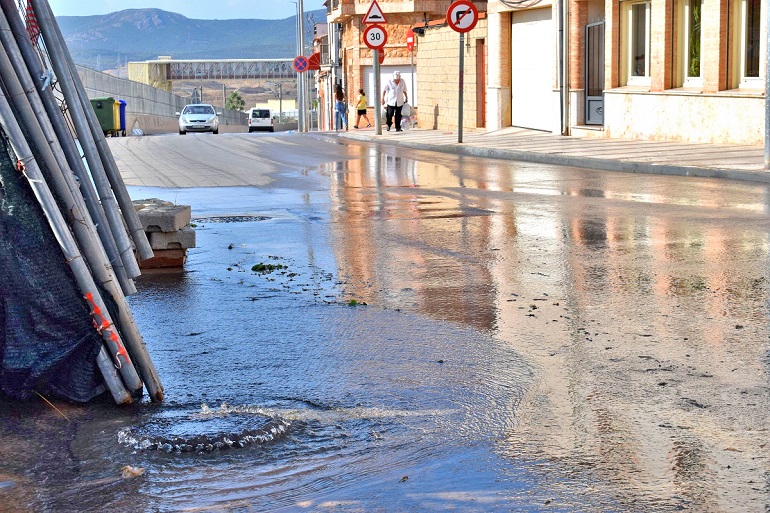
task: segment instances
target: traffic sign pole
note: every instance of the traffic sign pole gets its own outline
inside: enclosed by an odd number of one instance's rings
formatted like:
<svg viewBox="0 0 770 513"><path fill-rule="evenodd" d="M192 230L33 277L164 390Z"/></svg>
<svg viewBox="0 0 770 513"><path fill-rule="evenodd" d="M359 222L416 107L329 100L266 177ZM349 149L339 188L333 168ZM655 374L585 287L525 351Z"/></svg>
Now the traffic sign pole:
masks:
<svg viewBox="0 0 770 513"><path fill-rule="evenodd" d="M380 70L380 52L384 52L384 47L387 41L387 33L382 24L387 23L386 17L377 3L377 0L372 0L370 7L363 19L363 23L368 25L363 34L364 44L372 50L374 79L374 90L373 97L375 125L375 135L382 135L381 96L382 98Z"/></svg>
<svg viewBox="0 0 770 513"><path fill-rule="evenodd" d="M382 117L381 113L382 109L381 102L382 95L381 86L380 70L379 55L380 50L375 49L373 52L374 86L376 96L373 100L375 112L375 135L382 135Z"/></svg>
<svg viewBox="0 0 770 513"><path fill-rule="evenodd" d="M465 36L464 32L460 32L459 55L459 96L458 119L458 143L463 143L463 105L464 97L463 93L464 85L464 44Z"/></svg>
<svg viewBox="0 0 770 513"><path fill-rule="evenodd" d="M447 24L454 30L460 34L459 53L459 84L458 99L459 103L458 108L458 143L462 143L463 135L463 99L464 77L464 53L465 33L471 31L475 26L478 21L479 16L478 11L474 4L467 0L457 0L450 5L446 16Z"/></svg>

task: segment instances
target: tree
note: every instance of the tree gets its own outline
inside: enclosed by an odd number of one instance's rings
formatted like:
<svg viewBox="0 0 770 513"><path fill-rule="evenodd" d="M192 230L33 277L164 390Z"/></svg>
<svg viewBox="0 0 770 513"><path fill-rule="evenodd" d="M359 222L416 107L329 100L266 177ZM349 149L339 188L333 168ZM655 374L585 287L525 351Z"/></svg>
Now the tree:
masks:
<svg viewBox="0 0 770 513"><path fill-rule="evenodd" d="M245 106L245 102L241 96L239 95L237 91L232 91L227 97L226 101L225 108L229 110L242 111Z"/></svg>

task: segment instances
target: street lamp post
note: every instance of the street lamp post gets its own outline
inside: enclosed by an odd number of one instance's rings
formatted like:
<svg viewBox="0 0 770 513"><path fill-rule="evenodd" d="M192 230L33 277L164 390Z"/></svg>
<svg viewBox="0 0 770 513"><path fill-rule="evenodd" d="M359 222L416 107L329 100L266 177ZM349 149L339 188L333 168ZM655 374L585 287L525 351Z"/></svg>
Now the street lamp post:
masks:
<svg viewBox="0 0 770 513"><path fill-rule="evenodd" d="M227 85L223 84L223 109L227 109L227 99L226 86ZM240 89L241 88L236 88L230 93L237 93Z"/></svg>
<svg viewBox="0 0 770 513"><path fill-rule="evenodd" d="M273 82L266 82L270 85L278 87L279 107L279 123L282 123L282 85L281 83Z"/></svg>

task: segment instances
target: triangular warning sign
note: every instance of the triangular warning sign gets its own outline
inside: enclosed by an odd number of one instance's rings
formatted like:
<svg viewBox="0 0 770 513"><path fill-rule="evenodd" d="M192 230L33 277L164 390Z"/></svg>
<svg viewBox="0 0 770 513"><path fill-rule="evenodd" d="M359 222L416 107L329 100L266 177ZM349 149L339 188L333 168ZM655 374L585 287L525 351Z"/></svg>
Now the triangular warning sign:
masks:
<svg viewBox="0 0 770 513"><path fill-rule="evenodd" d="M363 23L368 24L383 24L387 23L387 21L384 14L378 5L376 0L372 0L372 2L363 20Z"/></svg>

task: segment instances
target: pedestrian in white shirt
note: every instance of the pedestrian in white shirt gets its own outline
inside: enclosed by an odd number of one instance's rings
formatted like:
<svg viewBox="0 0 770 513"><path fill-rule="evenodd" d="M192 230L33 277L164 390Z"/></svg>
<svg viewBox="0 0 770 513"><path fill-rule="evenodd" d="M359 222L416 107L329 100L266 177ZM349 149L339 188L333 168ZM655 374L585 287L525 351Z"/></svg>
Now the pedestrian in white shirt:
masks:
<svg viewBox="0 0 770 513"><path fill-rule="evenodd" d="M386 106L386 122L388 132L393 124L394 113L395 115L395 124L397 133L401 131L401 123L402 117L401 108L404 103L408 101L405 81L401 80L399 71L394 71L392 80L388 81L383 91L382 98L382 105Z"/></svg>

